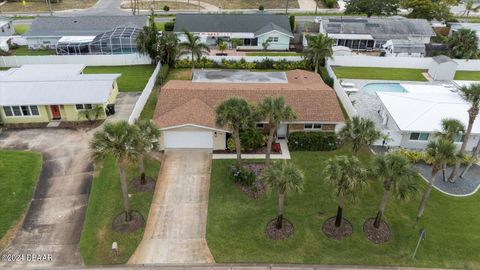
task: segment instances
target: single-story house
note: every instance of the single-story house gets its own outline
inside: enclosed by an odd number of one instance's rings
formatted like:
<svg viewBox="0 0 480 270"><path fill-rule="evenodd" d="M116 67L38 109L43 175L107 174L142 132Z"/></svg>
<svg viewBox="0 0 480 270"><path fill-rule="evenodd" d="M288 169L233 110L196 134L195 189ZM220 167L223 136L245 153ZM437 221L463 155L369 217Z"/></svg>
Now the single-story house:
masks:
<svg viewBox="0 0 480 270"><path fill-rule="evenodd" d="M15 31L13 25L13 21L9 18L4 17L0 17L0 36L11 36L15 34Z"/></svg>
<svg viewBox="0 0 480 270"><path fill-rule="evenodd" d="M427 20L423 19L410 19L402 17L373 17L369 18L365 17L322 17L317 20L320 24L319 28L319 32L335 40L334 45L350 47L353 50L380 50L385 43L389 40L408 40L420 43L426 44L430 43L430 40L435 34L431 26Z"/></svg>
<svg viewBox="0 0 480 270"><path fill-rule="evenodd" d="M449 81L454 79L458 64L458 63L453 60L447 56L441 55L433 57L430 65L428 69L428 73L431 78L436 81Z"/></svg>
<svg viewBox="0 0 480 270"><path fill-rule="evenodd" d="M297 117L294 121L281 123L276 132L276 138L287 138L289 133L300 131L323 132L336 132L344 125L344 118L334 90L324 83L318 74L301 70L294 70L285 72L272 72L270 82L266 82L267 78L255 79L262 76L262 72L243 72L240 76L246 78L245 81L238 81L232 76L228 76L227 80L218 80L212 79L209 83L204 80L192 81L172 80L165 84L161 89L153 119L154 123L162 130L161 143L161 148L209 148L215 150L226 150L226 142L231 133L227 128L216 125L215 109L220 104L231 97L240 97L255 105L259 104L265 97L284 97L287 105L291 106L296 113ZM264 121L257 122L257 128L268 131L268 123ZM223 71L218 72L214 71L209 75L207 70L207 78L218 78Z"/></svg>
<svg viewBox="0 0 480 270"><path fill-rule="evenodd" d="M389 40L382 46L385 53L385 56L390 57L397 57L401 56L410 57L424 57L426 53L426 47L424 43L417 41L397 39L392 39L394 40Z"/></svg>
<svg viewBox="0 0 480 270"><path fill-rule="evenodd" d="M19 68L13 68L0 72L0 122L4 124L46 123L53 120L64 121L82 121L87 120L82 111L99 106L103 109L99 119L105 119L109 114L114 112L115 99L118 93L117 80L121 74L81 74L86 65L80 64L43 64L41 65L24 65Z"/></svg>
<svg viewBox="0 0 480 270"><path fill-rule="evenodd" d="M424 149L429 141L433 138L432 134L437 131L441 131L441 120L447 118L452 118L460 120L467 126L468 122L468 112L470 105L462 99L460 95L454 90L441 85L405 84L400 84L406 92L376 92L376 93L382 104L379 112L382 118L385 129L383 133L389 135L392 140L388 145L412 149ZM467 145L466 151L471 151L477 144L480 139L480 121L478 118L474 123L471 136ZM457 136L455 139L455 145L459 148L463 140L463 136Z"/></svg>
<svg viewBox="0 0 480 270"><path fill-rule="evenodd" d="M186 39L182 31L186 30L200 37L202 42L214 47L219 40L225 41L231 45L231 40L236 38L239 42L236 50L263 50L262 43L268 40L269 44L267 50L285 51L289 50L290 40L293 36L289 21L288 16L284 15L266 14L177 14L175 21L174 31L182 42Z"/></svg>
<svg viewBox="0 0 480 270"><path fill-rule="evenodd" d="M450 35L462 28L469 29L475 31L479 41L478 46L479 51L480 49L480 23L464 23L458 22L460 23L449 23L450 27Z"/></svg>
<svg viewBox="0 0 480 270"><path fill-rule="evenodd" d="M136 38L143 27L147 25L147 16L89 16L67 17L58 17L40 16L33 21L31 27L23 36L27 41L28 49L55 49L58 54L120 54L133 53L137 51L136 44Z"/></svg>

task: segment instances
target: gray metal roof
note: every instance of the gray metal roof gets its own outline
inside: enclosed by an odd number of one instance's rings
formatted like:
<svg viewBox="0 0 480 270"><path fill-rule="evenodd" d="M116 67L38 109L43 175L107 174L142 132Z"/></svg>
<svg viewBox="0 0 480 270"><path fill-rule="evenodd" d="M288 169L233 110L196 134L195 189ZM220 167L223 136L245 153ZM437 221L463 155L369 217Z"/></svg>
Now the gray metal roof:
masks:
<svg viewBox="0 0 480 270"><path fill-rule="evenodd" d="M393 48L393 52L396 53L421 53L425 54L425 50L426 50L425 44L419 42L407 40L392 40Z"/></svg>
<svg viewBox="0 0 480 270"><path fill-rule="evenodd" d="M364 17L358 18L332 17L322 18L323 26L327 33L336 34L369 34L374 38L379 40L400 39L405 39L412 36L436 36L428 21L424 19L409 19L401 17L374 17L368 18Z"/></svg>
<svg viewBox="0 0 480 270"><path fill-rule="evenodd" d="M175 21L174 32L180 32L184 30L187 30L191 32L218 32L241 33L255 33L256 36L274 30L281 32L289 36L293 36L290 27L288 16L284 15L264 14L177 14Z"/></svg>
<svg viewBox="0 0 480 270"><path fill-rule="evenodd" d="M121 26L125 26L142 28L147 25L147 16L83 16L81 17L38 17L33 21L30 30L23 35L24 36L94 36Z"/></svg>

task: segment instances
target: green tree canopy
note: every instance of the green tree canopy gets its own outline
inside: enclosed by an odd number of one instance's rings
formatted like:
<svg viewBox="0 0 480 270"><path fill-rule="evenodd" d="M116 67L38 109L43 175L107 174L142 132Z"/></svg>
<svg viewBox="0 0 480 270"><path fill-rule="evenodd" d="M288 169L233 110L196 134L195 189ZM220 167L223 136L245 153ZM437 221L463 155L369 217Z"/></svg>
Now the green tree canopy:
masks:
<svg viewBox="0 0 480 270"><path fill-rule="evenodd" d="M379 16L389 16L397 14L398 10L400 6L400 0L350 0L346 6L345 14L365 14L369 17L374 16L372 15Z"/></svg>
<svg viewBox="0 0 480 270"><path fill-rule="evenodd" d="M454 32L450 38L448 38L448 44L450 56L454 58L461 59L473 59L478 57L479 53L478 47L479 41L475 31L468 29L462 28L455 32Z"/></svg>

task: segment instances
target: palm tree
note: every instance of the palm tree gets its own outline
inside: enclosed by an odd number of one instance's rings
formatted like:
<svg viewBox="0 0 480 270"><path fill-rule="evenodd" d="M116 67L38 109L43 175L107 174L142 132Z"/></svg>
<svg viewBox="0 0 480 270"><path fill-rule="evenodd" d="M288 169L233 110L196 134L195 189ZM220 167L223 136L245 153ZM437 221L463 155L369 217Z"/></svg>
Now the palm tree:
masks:
<svg viewBox="0 0 480 270"><path fill-rule="evenodd" d="M271 149L275 133L277 129L281 122L290 121L294 120L296 117L295 113L291 107L286 105L284 97L280 97L274 98L270 97L266 97L260 105L259 108L260 114L264 119L268 121L269 133L265 163L266 166L268 166L270 162Z"/></svg>
<svg viewBox="0 0 480 270"><path fill-rule="evenodd" d="M245 129L252 128L255 122L256 114L254 108L250 105L245 100L240 98L233 97L227 100L226 100L219 105L216 109L216 123L218 126L225 127L232 131L235 140L235 144L237 156L237 165L241 166L241 151L240 130Z"/></svg>
<svg viewBox="0 0 480 270"><path fill-rule="evenodd" d="M217 45L218 48L222 54L223 54L226 49L227 49L228 45L225 41L220 41Z"/></svg>
<svg viewBox="0 0 480 270"><path fill-rule="evenodd" d="M366 172L361 163L356 157L344 156L336 156L336 157L329 159L324 170L325 180L334 186L335 186L335 193L338 197L338 206L335 223L336 228L342 226L344 202L345 197L355 198L358 192L367 184L366 179Z"/></svg>
<svg viewBox="0 0 480 270"><path fill-rule="evenodd" d="M190 54L192 63L192 72L193 72L195 65L195 60L201 59L202 55L206 54L210 52L210 48L205 44L200 41L200 37L194 35L190 32L186 30L182 31L186 37L186 41L181 43L180 42L181 55L185 55Z"/></svg>
<svg viewBox="0 0 480 270"><path fill-rule="evenodd" d="M405 200L409 199L409 196L417 192L417 189L415 183L415 177L417 174L415 167L411 164L407 158L395 152L390 152L384 155L377 155L373 161L372 174L378 178L383 182L383 195L376 218L375 217L374 227L379 229L390 194L394 195L398 200Z"/></svg>
<svg viewBox="0 0 480 270"><path fill-rule="evenodd" d="M278 193L278 204L277 215L276 228L281 230L283 222L285 195L288 191L301 191L303 188L303 181L304 177L302 172L291 162L277 160L277 161L272 162L271 166L264 169L262 173L261 178L270 188Z"/></svg>
<svg viewBox="0 0 480 270"><path fill-rule="evenodd" d="M171 67L173 67L177 58L179 51L178 39L176 35L174 33L168 32L163 32L162 36L158 39L157 48L157 52L160 57L160 59L161 63L165 65L166 64L170 66Z"/></svg>
<svg viewBox="0 0 480 270"><path fill-rule="evenodd" d="M434 133L434 136L438 137L444 140L450 141L450 142L454 143L454 141L457 136L461 136L465 131L465 127L463 123L460 121L456 119L444 118L446 119L442 119L441 126L442 126L442 130ZM442 173L444 182L445 181L447 181L446 176L446 172L447 164L445 163L442 168ZM463 153L463 150L458 153Z"/></svg>
<svg viewBox="0 0 480 270"><path fill-rule="evenodd" d="M136 121L135 125L138 129L138 142L136 146L139 156L140 182L142 184L146 184L145 170L144 159L145 154L151 151L158 150L159 148L159 143L158 138L160 135L160 130L153 125L152 121Z"/></svg>
<svg viewBox="0 0 480 270"><path fill-rule="evenodd" d="M480 6L478 6L474 7L474 3L473 0L467 0L465 4L465 10L463 14L464 15L469 16L470 12L477 12L480 8Z"/></svg>
<svg viewBox="0 0 480 270"><path fill-rule="evenodd" d="M113 157L115 160L119 170L121 189L123 197L123 201L125 216L125 221L129 222L131 219L127 184L126 179L126 171L125 171L127 163L131 162L137 159L138 153L135 149L138 142L138 131L136 127L128 124L126 121L121 121L114 123L106 123L103 128L103 130L95 133L93 139L90 144L90 147L92 151L93 158L96 162L105 160L108 157Z"/></svg>
<svg viewBox="0 0 480 270"><path fill-rule="evenodd" d="M339 137L343 140L348 141L352 143L352 151L353 155L357 155L360 148L364 145L370 145L374 142L382 137L382 133L377 130L373 121L369 119L356 116L349 120L339 133Z"/></svg>
<svg viewBox="0 0 480 270"><path fill-rule="evenodd" d="M324 62L326 58L331 58L333 54L332 48L334 41L325 35L321 34L317 36L307 36L308 44L307 48L305 48L304 53L306 58L311 61L314 67L315 72L318 73L321 66L323 66Z"/></svg>
<svg viewBox="0 0 480 270"><path fill-rule="evenodd" d="M464 154L466 147L470 138L473 125L479 113L480 107L480 84L472 84L469 86L462 86L459 90L459 92L464 101L468 102L470 105L468 112L469 118L467 128L463 140L459 153L460 157ZM460 161L457 161L455 165L449 178L449 181L455 182L457 178L457 172L460 167ZM465 172L469 169L466 168L464 172ZM461 174L464 175L464 173Z"/></svg>
<svg viewBox="0 0 480 270"><path fill-rule="evenodd" d="M448 45L451 57L459 59L475 59L478 55L478 43L479 41L475 31L468 29L462 28L457 31L453 33L451 37L448 40Z"/></svg>
<svg viewBox="0 0 480 270"><path fill-rule="evenodd" d="M443 138L438 138L435 140L433 140L428 143L426 149L427 158L431 163L431 177L428 184L427 188L424 193L420 204L418 210L415 225L417 224L420 219L423 215L426 205L428 199L434 184L437 175L444 165L446 163L450 161L454 158L455 154L455 146L451 141L442 139Z"/></svg>
<svg viewBox="0 0 480 270"><path fill-rule="evenodd" d="M158 53L157 44L159 36L157 28L155 23L153 13L149 18L149 25L143 27L142 31L139 32L136 41L136 46L139 53L149 55L152 61L152 64L156 64L158 60Z"/></svg>

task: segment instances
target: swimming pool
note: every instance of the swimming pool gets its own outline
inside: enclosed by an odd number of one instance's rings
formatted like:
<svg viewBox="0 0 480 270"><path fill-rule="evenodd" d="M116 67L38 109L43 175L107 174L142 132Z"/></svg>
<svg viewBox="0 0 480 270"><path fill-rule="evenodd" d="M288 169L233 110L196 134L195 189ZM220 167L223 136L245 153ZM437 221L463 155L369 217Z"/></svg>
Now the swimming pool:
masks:
<svg viewBox="0 0 480 270"><path fill-rule="evenodd" d="M375 92L395 92L402 93L407 92L400 84L396 83L371 83L366 85L361 89L364 91L368 93L368 94L375 95Z"/></svg>

